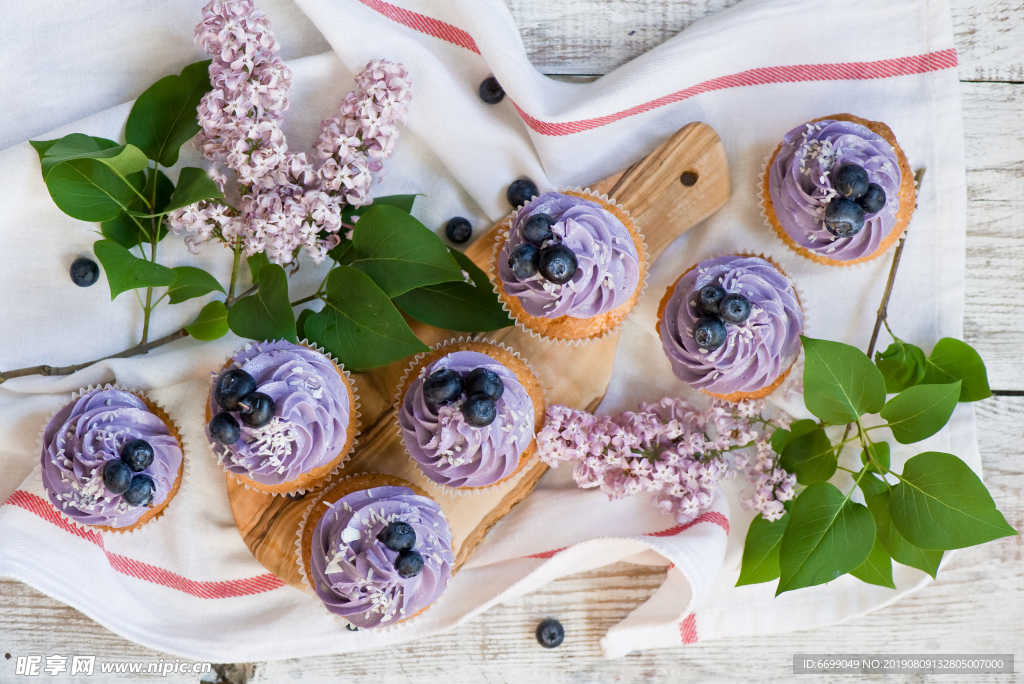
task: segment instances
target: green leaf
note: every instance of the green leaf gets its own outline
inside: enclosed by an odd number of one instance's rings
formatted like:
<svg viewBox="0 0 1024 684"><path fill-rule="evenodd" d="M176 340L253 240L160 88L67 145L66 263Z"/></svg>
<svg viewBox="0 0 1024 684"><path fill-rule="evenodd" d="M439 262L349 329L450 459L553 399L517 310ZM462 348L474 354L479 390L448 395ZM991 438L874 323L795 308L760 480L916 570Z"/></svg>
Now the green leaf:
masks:
<svg viewBox="0 0 1024 684"><path fill-rule="evenodd" d="M795 499L789 516L792 516L783 535L780 550L780 579L776 594L829 582L858 567L866 560L874 544L875 534L873 517L865 506L855 503L834 486L826 482L814 482Z"/></svg>
<svg viewBox="0 0 1024 684"><path fill-rule="evenodd" d="M262 267L270 264L269 259L263 251L247 258L247 263L250 270L252 284L258 284L259 280L259 272Z"/></svg>
<svg viewBox="0 0 1024 684"><path fill-rule="evenodd" d="M926 373L922 382L932 384L952 383L957 380L962 381L959 402L973 402L993 396L988 383L985 365L977 351L963 341L946 337L938 342L927 359Z"/></svg>
<svg viewBox="0 0 1024 684"><path fill-rule="evenodd" d="M452 255L461 268L469 274L471 282L451 282L417 288L395 298L394 302L402 311L415 320L443 329L465 332L486 332L514 325L512 321L502 307L486 274L481 270L466 256L454 250Z"/></svg>
<svg viewBox="0 0 1024 684"><path fill-rule="evenodd" d="M796 474L798 483L805 484L827 480L835 474L837 463L837 456L834 448L824 430L816 429L811 432L796 438L787 445L781 455L780 462L783 468Z"/></svg>
<svg viewBox="0 0 1024 684"><path fill-rule="evenodd" d="M140 150L130 145L125 145L89 153L85 156L63 159L47 169L47 165L51 158L49 154L43 158L45 181L52 199L63 212L79 220L94 222L108 221L116 218L121 211L125 211L139 195L133 188L128 177L148 167L148 161ZM54 145L49 151L51 155L58 146Z"/></svg>
<svg viewBox="0 0 1024 684"><path fill-rule="evenodd" d="M328 276L324 309L308 316L304 322L304 329L309 339L324 348L351 369L364 370L379 367L428 349L413 333L406 322L387 296L367 275L350 266L341 266L332 270ZM265 269L260 272L263 278Z"/></svg>
<svg viewBox="0 0 1024 684"><path fill-rule="evenodd" d="M954 455L940 452L925 452L908 460L890 499L890 510L893 522L901 534L911 543L919 548L931 550L946 550L972 546L1003 537L1017 534L997 509L990 494L976 474L961 460Z"/></svg>
<svg viewBox="0 0 1024 684"><path fill-rule="evenodd" d="M305 321L315 312L310 309L303 309L300 313L296 320L297 337L301 340L304 339L308 339L305 330Z"/></svg>
<svg viewBox="0 0 1024 684"><path fill-rule="evenodd" d="M136 218L123 211L115 219L101 223L101 232L106 238L111 239L128 248L150 241L149 234L141 229L136 221L140 222L148 232L152 229L151 219ZM166 207L174 190L174 183L161 171L157 170L154 180L154 169L147 169L143 192L148 197L152 197L154 182L156 186L156 211L160 212ZM147 208L139 197L135 197L129 205L131 210L141 213L147 213ZM158 242L168 235L167 222L160 222L158 238Z"/></svg>
<svg viewBox="0 0 1024 684"><path fill-rule="evenodd" d="M893 524L890 515L890 493L884 485L879 492L871 496L866 497L867 504L876 522L876 535L893 560L904 565L922 570L935 578L944 551L924 550L913 545L902 536ZM874 478L868 475L862 482Z"/></svg>
<svg viewBox="0 0 1024 684"><path fill-rule="evenodd" d="M167 213L203 200L221 199L225 196L218 188L216 184L205 170L193 167L183 167L180 172L177 186L167 206L162 212Z"/></svg>
<svg viewBox="0 0 1024 684"><path fill-rule="evenodd" d="M869 444L868 449L862 450L861 456L861 460L869 472L881 473L889 469L890 465L890 445L886 442L875 442ZM868 455L869 451L875 462L882 466L882 470L869 462Z"/></svg>
<svg viewBox="0 0 1024 684"><path fill-rule="evenodd" d="M948 421L957 403L960 393L960 381L945 385L927 384L918 385L905 390L886 403L879 414L887 421L895 439L903 445L918 442L938 432Z"/></svg>
<svg viewBox="0 0 1024 684"><path fill-rule="evenodd" d="M259 341L284 339L296 344L297 340L294 314L289 299L287 277L284 268L275 264L269 264L260 269L260 282L256 293L236 301L228 311L228 324L231 330L239 336Z"/></svg>
<svg viewBox="0 0 1024 684"><path fill-rule="evenodd" d="M171 269L175 275L174 280L170 285L167 293L171 304L176 304L193 298L202 296L214 291L224 292L223 288L217 280L207 271L195 267L183 266Z"/></svg>
<svg viewBox="0 0 1024 684"><path fill-rule="evenodd" d="M780 574L779 563L779 552L781 540L790 516L788 512L777 520L769 522L759 514L752 520L745 539L740 577L735 585L739 586L767 582L778 578Z"/></svg>
<svg viewBox="0 0 1024 684"><path fill-rule="evenodd" d="M111 300L121 293L132 289L168 286L174 279L174 272L169 268L137 257L124 247L110 240L99 240L94 245L94 252L102 265L107 277L111 293Z"/></svg>
<svg viewBox="0 0 1024 684"><path fill-rule="evenodd" d="M414 288L445 282L462 280L461 269L439 237L410 215L400 209L390 206L374 206L361 217L353 233L353 245L350 264L368 275L381 290L390 297L396 297Z"/></svg>
<svg viewBox="0 0 1024 684"><path fill-rule="evenodd" d="M772 448L777 454L781 454L787 445L796 438L814 431L819 428L815 421L808 419L802 419L792 423L789 430L779 429L774 430L770 439L770 443Z"/></svg>
<svg viewBox="0 0 1024 684"><path fill-rule="evenodd" d="M116 142L108 139L91 136L79 133L74 133L54 141L47 141L40 143L40 147L35 147L40 156L43 179L45 179L51 169L58 164L71 159L90 157L95 154L119 146ZM45 152L40 152L42 146L46 146Z"/></svg>
<svg viewBox="0 0 1024 684"><path fill-rule="evenodd" d="M837 425L854 422L864 413L879 413L885 401L885 382L880 372L863 352L846 344L801 336L805 353L804 385L805 402L809 410L824 422Z"/></svg>
<svg viewBox="0 0 1024 684"><path fill-rule="evenodd" d="M876 533L875 541L869 554L863 564L850 571L850 574L867 583L894 589L896 588L892 576L892 563L888 552Z"/></svg>
<svg viewBox="0 0 1024 684"><path fill-rule="evenodd" d="M863 493L866 501L872 496L888 491L888 487L887 483L876 476L870 471L861 478L857 473L854 477Z"/></svg>
<svg viewBox="0 0 1024 684"><path fill-rule="evenodd" d="M28 141L31 146L35 149L41 161L48 150L60 140L55 138L55 140L43 141Z"/></svg>
<svg viewBox="0 0 1024 684"><path fill-rule="evenodd" d="M205 305L193 323L185 326L185 330L194 338L205 341L214 340L224 336L229 331L228 320L228 312L223 301L215 300Z"/></svg>
<svg viewBox="0 0 1024 684"><path fill-rule="evenodd" d="M204 94L211 89L208 71L210 60L189 64L177 75L169 75L157 81L139 96L132 108L126 123L125 132L126 141L137 146L151 159L166 167L174 165L178 159L180 146L201 131L197 116L197 109Z"/></svg>
<svg viewBox="0 0 1024 684"><path fill-rule="evenodd" d="M886 393L897 393L920 383L925 375L925 355L920 348L897 339L883 352L876 352L875 363L885 379Z"/></svg>
<svg viewBox="0 0 1024 684"><path fill-rule="evenodd" d="M346 207L342 212L342 223L351 225L374 206L391 206L399 209L407 213L411 212L417 194L410 195L396 195L379 197L372 200L371 204L358 207ZM342 237L340 244L329 251L328 256L333 260L342 264L347 264L346 258L352 247L352 241Z"/></svg>

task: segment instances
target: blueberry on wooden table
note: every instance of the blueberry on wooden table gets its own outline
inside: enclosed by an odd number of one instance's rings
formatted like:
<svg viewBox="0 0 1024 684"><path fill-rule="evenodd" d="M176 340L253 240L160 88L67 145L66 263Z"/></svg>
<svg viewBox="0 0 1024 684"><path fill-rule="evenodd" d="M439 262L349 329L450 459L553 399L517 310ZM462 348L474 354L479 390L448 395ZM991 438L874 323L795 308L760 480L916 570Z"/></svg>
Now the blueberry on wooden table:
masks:
<svg viewBox="0 0 1024 684"><path fill-rule="evenodd" d="M154 459L154 451L151 445L143 439L135 439L126 443L121 449L120 454L120 458L130 469L134 473L142 472L152 464Z"/></svg>
<svg viewBox="0 0 1024 684"><path fill-rule="evenodd" d="M463 390L463 382L461 376L456 372L450 369L440 369L430 374L424 381L422 387L424 399L429 403L436 406L449 404L458 400Z"/></svg>
<svg viewBox="0 0 1024 684"><path fill-rule="evenodd" d="M401 552L395 562L395 567L399 575L404 578L415 577L421 573L424 564L423 557L416 551L407 550Z"/></svg>
<svg viewBox="0 0 1024 684"><path fill-rule="evenodd" d="M486 103L491 105L500 103L505 96L505 92L497 80L494 76L490 76L481 82L478 90L480 99Z"/></svg>
<svg viewBox="0 0 1024 684"><path fill-rule="evenodd" d="M860 232L864 226L865 218L865 211L856 201L842 197L834 197L825 208L824 219L825 228L834 236L839 238L850 237Z"/></svg>
<svg viewBox="0 0 1024 684"><path fill-rule="evenodd" d="M132 481L132 472L128 465L118 459L106 461L106 463L103 467L103 479L105 488L112 494L124 494L129 488Z"/></svg>
<svg viewBox="0 0 1024 684"><path fill-rule="evenodd" d="M833 188L844 198L856 199L863 196L868 191L869 181L866 170L858 164L852 163L847 163L840 166L834 171L832 181Z"/></svg>
<svg viewBox="0 0 1024 684"><path fill-rule="evenodd" d="M504 389L504 385L499 375L492 370L480 367L473 370L467 377L465 383L465 390L467 395L484 394L496 402L502 396Z"/></svg>
<svg viewBox="0 0 1024 684"><path fill-rule="evenodd" d="M455 244L462 244L468 241L472 233L472 227L470 223L466 218L457 216L448 221L445 228L445 232L448 239Z"/></svg>
<svg viewBox="0 0 1024 684"><path fill-rule="evenodd" d="M480 393L469 396L463 404L461 408L464 419L466 423L474 427L484 427L492 423L496 417L496 407L493 399L486 394Z"/></svg>
<svg viewBox="0 0 1024 684"><path fill-rule="evenodd" d="M385 547L393 551L403 551L412 549L416 541L416 535L412 526L407 523L399 521L393 521L379 534L378 539L383 543Z"/></svg>
<svg viewBox="0 0 1024 684"><path fill-rule="evenodd" d="M747 320L751 311L751 306L749 300L743 295L739 293L732 293L727 295L720 301L718 315L725 323L740 324Z"/></svg>
<svg viewBox="0 0 1024 684"><path fill-rule="evenodd" d="M147 506L151 507L155 493L155 483L153 479L147 475L141 474L134 476L128 489L124 492L123 497L124 501L132 506Z"/></svg>
<svg viewBox="0 0 1024 684"><path fill-rule="evenodd" d="M522 280L532 277L538 272L539 264L540 251L535 245L528 243L522 243L513 250L508 260L508 264L516 277Z"/></svg>
<svg viewBox="0 0 1024 684"><path fill-rule="evenodd" d="M511 183L507 190L506 196L509 203L512 207L517 208L525 204L539 194L536 184L531 179L519 179Z"/></svg>
<svg viewBox="0 0 1024 684"><path fill-rule="evenodd" d="M274 401L269 395L259 392L253 392L242 399L239 403L240 408L239 416L246 425L252 428L260 428L270 423L274 416L276 408Z"/></svg>
<svg viewBox="0 0 1024 684"><path fill-rule="evenodd" d="M558 284L564 284L570 281L575 274L578 267L577 259L572 250L562 244L555 244L545 247L540 251L538 269L542 276L549 281Z"/></svg>
<svg viewBox="0 0 1024 684"><path fill-rule="evenodd" d="M228 411L239 411L239 403L242 399L255 391L257 386L253 376L241 369L232 369L222 374L219 378L215 387L214 396L217 405Z"/></svg>
<svg viewBox="0 0 1024 684"><path fill-rule="evenodd" d="M73 283L80 287L87 287L92 285L98 280L99 274L99 267L93 260L83 257L79 257L73 262L70 269L70 276Z"/></svg>
<svg viewBox="0 0 1024 684"><path fill-rule="evenodd" d="M545 648L555 648L563 643L565 634L563 626L558 620L551 618L547 618L538 624L535 635L538 643Z"/></svg>
<svg viewBox="0 0 1024 684"><path fill-rule="evenodd" d="M227 412L221 412L214 416L211 420L208 426L212 437L215 441L223 445L231 445L238 441L240 437L240 427L237 421Z"/></svg>
<svg viewBox="0 0 1024 684"><path fill-rule="evenodd" d="M719 303L725 297L727 293L721 286L712 283L704 286L698 290L695 299L696 305L699 310L705 313L717 314L719 310Z"/></svg>
<svg viewBox="0 0 1024 684"><path fill-rule="evenodd" d="M725 342L727 338L727 332L724 324L718 317L708 315L699 319L695 325L693 331L693 338L700 348L709 351L713 351L721 347Z"/></svg>

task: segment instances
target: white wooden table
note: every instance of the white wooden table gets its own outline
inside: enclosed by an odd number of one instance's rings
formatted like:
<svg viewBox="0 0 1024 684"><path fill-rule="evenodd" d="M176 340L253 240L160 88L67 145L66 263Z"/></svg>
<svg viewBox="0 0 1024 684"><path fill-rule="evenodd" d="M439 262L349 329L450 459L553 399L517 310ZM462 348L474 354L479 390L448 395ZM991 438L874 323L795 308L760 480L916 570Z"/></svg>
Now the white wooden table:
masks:
<svg viewBox="0 0 1024 684"><path fill-rule="evenodd" d="M893 606L845 624L809 632L766 637L722 640L636 654L612 662L600 659L597 638L647 598L663 580L665 570L620 564L556 581L540 591L491 610L456 631L372 654L266 662L227 667L222 681L280 682L483 681L603 682L608 681L791 681L792 653L1014 653L1024 658L1024 543L1017 536L958 552L932 585ZM968 216L966 338L984 357L995 397L976 404L979 440L986 481L997 505L1016 529L1024 528L1024 366L1019 360L1024 346L1024 169L1024 3L1020 0L951 0L959 56L967 159ZM549 74L565 77L594 78L644 52L699 19L739 0L506 0L519 26L533 63ZM0 579L0 654L99 653L106 660L154 661L168 657L115 636L83 615L18 582ZM539 648L532 635L538 620L556 615L567 628L566 643L551 651ZM0 682L33 680L14 676L14 660L0 661ZM962 682L1009 681L1003 676L960 678ZM196 681L195 675L177 675L161 681ZM868 677L849 676L842 681L861 681ZM64 681L44 674L39 679ZM103 681L99 674L85 681Z"/></svg>

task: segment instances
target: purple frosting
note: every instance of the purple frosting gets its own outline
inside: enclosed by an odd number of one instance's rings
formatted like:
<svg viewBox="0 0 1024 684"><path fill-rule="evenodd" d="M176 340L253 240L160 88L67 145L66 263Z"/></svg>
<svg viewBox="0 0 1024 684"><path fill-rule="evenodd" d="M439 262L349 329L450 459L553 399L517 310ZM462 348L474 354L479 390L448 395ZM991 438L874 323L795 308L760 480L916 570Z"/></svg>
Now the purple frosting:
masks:
<svg viewBox="0 0 1024 684"><path fill-rule="evenodd" d="M529 395L512 371L485 354L471 351L455 351L425 366L406 392L398 415L404 445L428 478L437 483L453 487L485 487L511 476L518 467L521 454L533 441L535 433L535 407ZM464 379L476 368L486 368L498 374L504 385L504 392L496 402L497 416L491 424L477 428L466 423L460 410L461 400L449 406L437 407L427 402L423 396L422 385L424 378L437 370L450 369L459 373Z"/></svg>
<svg viewBox="0 0 1024 684"><path fill-rule="evenodd" d="M151 508L144 506L130 506L121 495L108 492L103 483L103 465L108 461L119 459L121 447L133 439L143 439L153 447L154 462L142 472L152 478L155 484L154 507L163 504L178 477L183 457L178 441L163 421L151 412L143 400L130 392L107 388L87 393L63 407L46 426L42 440L41 464L42 482L50 500L57 509L79 523L119 528L131 526Z"/></svg>
<svg viewBox="0 0 1024 684"><path fill-rule="evenodd" d="M716 394L757 391L771 384L795 361L801 346L799 337L803 329L803 315L793 284L769 262L759 257L723 256L703 261L679 280L669 299L659 325L659 332L663 348L677 377L693 387ZM724 345L711 352L699 348L692 335L694 324L702 315L695 305L695 292L710 283L717 283L729 293L742 293L751 303L750 317L740 325L726 323L727 339Z"/></svg>
<svg viewBox="0 0 1024 684"><path fill-rule="evenodd" d="M227 470L266 485L276 485L295 480L300 476L337 458L347 441L351 410L347 385L330 359L315 350L285 341L249 343L233 356L234 366L243 369L255 379L258 391L269 395L275 403L275 416L269 424L261 428L251 428L242 423L237 412L230 413L241 426L241 437L234 445L226 446L215 443L207 426L206 433L214 450ZM209 402L211 416L221 412L211 391Z"/></svg>
<svg viewBox="0 0 1024 684"><path fill-rule="evenodd" d="M824 257L840 261L850 261L873 254L894 228L900 201L901 170L896 152L888 141L860 124L846 121L825 120L806 124L787 133L769 169L769 186L771 202L780 224L797 245ZM853 237L836 239L824 226L823 218L825 207L837 193L832 187L831 172L846 163L856 163L867 171L869 182L876 183L884 189L887 201L881 212L866 214L864 228Z"/></svg>
<svg viewBox="0 0 1024 684"><path fill-rule="evenodd" d="M546 192L535 198L518 212L497 260L498 272L506 293L517 297L525 310L534 317L556 318L564 315L576 318L588 318L608 312L628 302L640 282L640 262L636 248L628 229L621 221L596 202L556 192ZM539 274L520 281L507 263L514 248L525 242L522 228L529 217L541 213L550 215L555 221L551 231L577 256L578 268L572 280L563 285L552 283Z"/></svg>
<svg viewBox="0 0 1024 684"><path fill-rule="evenodd" d="M316 524L312 539L310 580L316 593L330 612L343 616L360 628L371 628L390 625L410 617L434 602L445 590L450 580L454 561L451 532L447 520L437 503L426 497L417 495L408 487L385 486L351 493L334 502ZM403 579L393 566L400 553L387 549L378 537L388 524L396 521L408 523L417 535L413 549L423 557L424 563L421 574Z"/></svg>

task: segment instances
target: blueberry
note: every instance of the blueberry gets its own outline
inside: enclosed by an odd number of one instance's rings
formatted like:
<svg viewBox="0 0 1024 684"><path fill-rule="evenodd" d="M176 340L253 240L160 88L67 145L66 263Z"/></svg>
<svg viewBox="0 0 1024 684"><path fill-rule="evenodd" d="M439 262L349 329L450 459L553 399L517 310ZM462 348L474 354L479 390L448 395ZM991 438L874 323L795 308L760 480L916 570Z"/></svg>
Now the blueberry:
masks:
<svg viewBox="0 0 1024 684"><path fill-rule="evenodd" d="M504 385L499 375L493 371L485 368L475 368L467 377L465 383L465 391L467 395L485 394L496 402L502 395L504 390Z"/></svg>
<svg viewBox="0 0 1024 684"><path fill-rule="evenodd" d="M884 189L879 184L871 183L868 187L867 191L864 196L860 197L856 201L862 208L866 214L871 214L879 212L885 206L887 199Z"/></svg>
<svg viewBox="0 0 1024 684"><path fill-rule="evenodd" d="M710 351L716 350L724 344L727 338L727 332L724 324L718 317L707 315L698 320L693 331L693 336L700 348Z"/></svg>
<svg viewBox="0 0 1024 684"><path fill-rule="evenodd" d="M120 454L121 460L129 467L132 472L141 472L147 468L153 463L154 457L154 451L151 445L143 439L134 439L125 444L122 448Z"/></svg>
<svg viewBox="0 0 1024 684"><path fill-rule="evenodd" d="M378 539L383 543L385 547L393 551L403 551L412 549L416 541L416 534L412 527L407 523L399 521L395 521L388 524L386 528L378 535Z"/></svg>
<svg viewBox="0 0 1024 684"><path fill-rule="evenodd" d="M540 622L536 629L536 638L540 645L546 648L554 648L562 644L564 639L565 633L562 625L557 619L549 618Z"/></svg>
<svg viewBox="0 0 1024 684"><path fill-rule="evenodd" d="M103 468L103 477L104 485L109 492L113 494L121 494L127 491L132 481L132 472L128 465L122 461L115 459L106 462Z"/></svg>
<svg viewBox="0 0 1024 684"><path fill-rule="evenodd" d="M225 445L231 445L238 441L240 437L240 427L237 421L227 412L221 412L213 417L209 424L210 433L214 440L219 443Z"/></svg>
<svg viewBox="0 0 1024 684"><path fill-rule="evenodd" d="M540 251L535 245L528 243L522 243L513 250L508 260L508 264L517 278L522 279L526 279L531 277L537 273L539 264Z"/></svg>
<svg viewBox="0 0 1024 684"><path fill-rule="evenodd" d="M445 228L445 232L448 239L455 244L462 244L468 241L472 233L472 227L469 221L465 218L456 216L448 221Z"/></svg>
<svg viewBox="0 0 1024 684"><path fill-rule="evenodd" d="M868 175L864 168L854 163L846 163L836 169L833 173L832 183L833 187L842 197L854 199L861 197L867 192L869 184Z"/></svg>
<svg viewBox="0 0 1024 684"><path fill-rule="evenodd" d="M346 626L347 631L357 632L360 631L358 627L350 623L346 624Z"/></svg>
<svg viewBox="0 0 1024 684"><path fill-rule="evenodd" d="M479 96L485 103L493 105L502 101L505 95L505 92L497 80L493 75L481 81L479 88Z"/></svg>
<svg viewBox="0 0 1024 684"><path fill-rule="evenodd" d="M81 287L87 287L92 285L98 280L99 274L99 267L93 260L83 257L79 257L73 262L70 269L70 277L74 284Z"/></svg>
<svg viewBox="0 0 1024 684"><path fill-rule="evenodd" d="M485 394L482 393L469 396L463 404L461 409L465 422L470 425L476 427L483 427L492 423L496 417L496 407L493 399Z"/></svg>
<svg viewBox="0 0 1024 684"><path fill-rule="evenodd" d="M545 241L554 239L555 236L550 227L556 222L551 216L542 213L530 216L525 222L523 226L523 233L524 237L527 241L540 247Z"/></svg>
<svg viewBox="0 0 1024 684"><path fill-rule="evenodd" d="M458 400L463 391L463 382L461 376L456 372L450 369L440 369L430 374L424 381L422 387L425 400L429 403L435 405L449 404Z"/></svg>
<svg viewBox="0 0 1024 684"><path fill-rule="evenodd" d="M214 392L215 402L222 408L229 411L239 411L239 401L256 390L257 386L253 377L245 371L240 369L232 369L222 374L218 380Z"/></svg>
<svg viewBox="0 0 1024 684"><path fill-rule="evenodd" d="M725 290L717 284L711 283L703 287L698 291L695 299L697 308L704 313L718 313L719 309L719 303L727 294Z"/></svg>
<svg viewBox="0 0 1024 684"><path fill-rule="evenodd" d="M123 496L124 501L132 506L143 506L152 507L155 491L155 482L150 476L142 474L132 477L131 484Z"/></svg>
<svg viewBox="0 0 1024 684"><path fill-rule="evenodd" d="M270 423L274 416L276 407L272 398L266 394L259 392L254 392L244 397L240 404L239 418L250 428L260 428Z"/></svg>
<svg viewBox="0 0 1024 684"><path fill-rule="evenodd" d="M540 250L538 270L545 279L557 284L563 284L571 280L575 274L578 267L577 259L572 250L562 244L553 244Z"/></svg>
<svg viewBox="0 0 1024 684"><path fill-rule="evenodd" d="M842 238L854 236L861 231L864 225L865 213L861 206L853 200L835 196L826 207L824 215L824 226L833 236Z"/></svg>
<svg viewBox="0 0 1024 684"><path fill-rule="evenodd" d="M406 550L400 552L398 557L395 562L395 567L399 575L404 578L414 577L420 574L423 568L424 562L423 557L418 552L410 550Z"/></svg>
<svg viewBox="0 0 1024 684"><path fill-rule="evenodd" d="M732 293L725 296L721 301L719 305L719 316L725 323L741 324L749 317L751 310L751 306L749 300L741 294L737 293Z"/></svg>
<svg viewBox="0 0 1024 684"><path fill-rule="evenodd" d="M538 195L538 189L536 185L532 180L526 179L520 179L511 183L508 188L506 195L509 204L516 208L524 205L534 197Z"/></svg>

